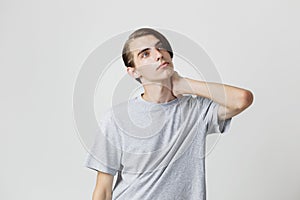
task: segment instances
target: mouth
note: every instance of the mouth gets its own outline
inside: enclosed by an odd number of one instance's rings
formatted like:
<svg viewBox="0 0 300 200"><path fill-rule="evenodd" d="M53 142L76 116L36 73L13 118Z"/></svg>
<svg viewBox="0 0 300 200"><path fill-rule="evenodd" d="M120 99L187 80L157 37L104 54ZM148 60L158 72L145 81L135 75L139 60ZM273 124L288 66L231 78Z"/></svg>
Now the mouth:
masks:
<svg viewBox="0 0 300 200"><path fill-rule="evenodd" d="M167 67L169 64L169 62L165 62L161 63L157 69L158 71L158 69Z"/></svg>

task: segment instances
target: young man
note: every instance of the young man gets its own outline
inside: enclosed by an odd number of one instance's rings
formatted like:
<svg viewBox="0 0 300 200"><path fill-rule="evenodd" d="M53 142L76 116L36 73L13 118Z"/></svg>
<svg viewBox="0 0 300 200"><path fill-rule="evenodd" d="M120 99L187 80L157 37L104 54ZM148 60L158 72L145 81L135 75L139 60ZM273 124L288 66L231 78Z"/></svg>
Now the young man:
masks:
<svg viewBox="0 0 300 200"><path fill-rule="evenodd" d="M215 133L223 133L229 130L232 117L240 113L252 104L254 95L248 90L218 83L209 83L182 77L174 70L174 65L172 61L173 55L172 49L166 38L160 33L155 30L147 28L137 30L130 35L124 46L122 58L127 68L127 73L143 85L144 91L141 95L118 105L107 112L100 122L100 131L93 147L87 157L85 166L98 171L96 184L93 195L93 200L181 200L202 200L206 199L205 176L205 139L208 134ZM115 188L112 188L113 178L118 173ZM221 95L224 90L226 95Z"/></svg>

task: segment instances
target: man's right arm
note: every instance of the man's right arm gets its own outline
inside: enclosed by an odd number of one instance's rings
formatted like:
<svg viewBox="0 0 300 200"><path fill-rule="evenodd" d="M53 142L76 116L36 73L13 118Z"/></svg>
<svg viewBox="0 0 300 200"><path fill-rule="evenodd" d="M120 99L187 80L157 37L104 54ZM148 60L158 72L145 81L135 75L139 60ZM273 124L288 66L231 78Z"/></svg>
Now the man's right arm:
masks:
<svg viewBox="0 0 300 200"><path fill-rule="evenodd" d="M111 200L112 198L112 190L113 180L114 176L110 174L105 173L98 171L96 185L93 194L92 200Z"/></svg>

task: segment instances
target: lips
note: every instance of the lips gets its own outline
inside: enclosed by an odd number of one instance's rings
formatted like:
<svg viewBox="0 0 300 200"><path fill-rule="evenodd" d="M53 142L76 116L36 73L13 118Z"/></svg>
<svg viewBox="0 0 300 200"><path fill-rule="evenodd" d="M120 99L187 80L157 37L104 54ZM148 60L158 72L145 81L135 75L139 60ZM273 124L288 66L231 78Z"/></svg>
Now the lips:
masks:
<svg viewBox="0 0 300 200"><path fill-rule="evenodd" d="M169 62L164 62L162 63L161 63L157 69L159 69L165 67L169 65Z"/></svg>

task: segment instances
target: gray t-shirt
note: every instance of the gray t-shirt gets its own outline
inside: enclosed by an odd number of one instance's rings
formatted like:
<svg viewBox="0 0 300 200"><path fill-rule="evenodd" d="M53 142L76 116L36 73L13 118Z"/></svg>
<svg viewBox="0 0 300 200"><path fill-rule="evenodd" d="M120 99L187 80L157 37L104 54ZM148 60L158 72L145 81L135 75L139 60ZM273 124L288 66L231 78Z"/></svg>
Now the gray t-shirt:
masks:
<svg viewBox="0 0 300 200"><path fill-rule="evenodd" d="M118 173L112 196L113 200L206 200L205 172L205 141L207 135L213 133L223 133L228 131L231 123L231 118L224 121L219 121L217 115L219 105L210 99L199 96L188 95L173 100L166 103L155 103L146 101L140 96L133 98L126 102L121 103L109 109L100 121L94 144L87 155L84 165L89 168L114 175Z"/></svg>

